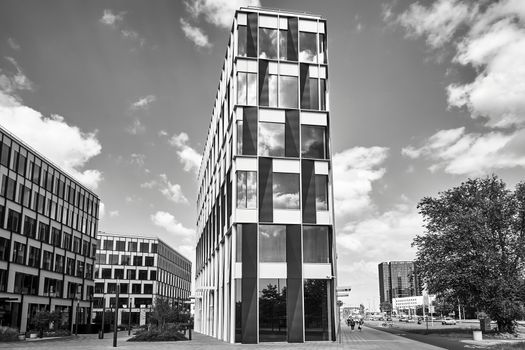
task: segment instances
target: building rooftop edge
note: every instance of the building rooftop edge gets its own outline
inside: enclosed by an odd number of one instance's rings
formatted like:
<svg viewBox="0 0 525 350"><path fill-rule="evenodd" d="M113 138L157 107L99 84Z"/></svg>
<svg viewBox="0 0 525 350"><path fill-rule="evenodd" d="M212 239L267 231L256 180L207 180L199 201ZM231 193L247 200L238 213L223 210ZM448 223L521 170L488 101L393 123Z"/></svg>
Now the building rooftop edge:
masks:
<svg viewBox="0 0 525 350"><path fill-rule="evenodd" d="M248 11L267 12L284 14L313 17L325 20L325 18L320 15L304 11L295 10L291 10L278 8L265 7L251 6L242 6L235 12L242 11Z"/></svg>
<svg viewBox="0 0 525 350"><path fill-rule="evenodd" d="M28 144L28 143L12 133L11 131L7 130L4 126L0 125L0 130L6 134L11 138L22 145L22 146L26 148L58 170L68 177L74 182L93 195L100 200L99 196L85 185L83 184L66 170L59 166L41 153Z"/></svg>

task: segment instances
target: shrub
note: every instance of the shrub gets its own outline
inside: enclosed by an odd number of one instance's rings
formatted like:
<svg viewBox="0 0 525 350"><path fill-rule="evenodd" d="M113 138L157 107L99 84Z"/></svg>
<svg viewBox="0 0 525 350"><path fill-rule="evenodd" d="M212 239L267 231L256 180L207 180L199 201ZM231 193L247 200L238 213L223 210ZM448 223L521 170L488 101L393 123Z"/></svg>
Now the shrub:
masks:
<svg viewBox="0 0 525 350"><path fill-rule="evenodd" d="M0 327L0 341L3 342L13 341L17 341L19 333L17 329L3 326L4 327Z"/></svg>
<svg viewBox="0 0 525 350"><path fill-rule="evenodd" d="M149 330L138 331L135 336L129 339L128 341L175 341L188 340L180 331L178 326L172 326L165 329L166 330L161 330L157 328L153 328Z"/></svg>

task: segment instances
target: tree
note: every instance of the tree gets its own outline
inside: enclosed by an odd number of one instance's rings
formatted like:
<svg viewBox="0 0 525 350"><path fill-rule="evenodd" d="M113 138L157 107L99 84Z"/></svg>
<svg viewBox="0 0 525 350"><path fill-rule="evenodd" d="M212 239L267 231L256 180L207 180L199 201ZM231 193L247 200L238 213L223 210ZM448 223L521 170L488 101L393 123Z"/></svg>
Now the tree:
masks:
<svg viewBox="0 0 525 350"><path fill-rule="evenodd" d="M392 309L392 305L389 301L385 301L380 303L380 310L381 312L385 312L389 314L391 313Z"/></svg>
<svg viewBox="0 0 525 350"><path fill-rule="evenodd" d="M499 332L515 332L516 320L523 315L525 276L525 183L519 183L513 192L507 189L505 183L495 175L485 178L469 179L457 187L439 193L436 198L428 197L423 198L418 205L419 212L423 216L426 233L415 238L412 245L417 248L416 263L423 279L430 293L435 293L450 304L472 305L480 312L485 312L497 322Z"/></svg>
<svg viewBox="0 0 525 350"><path fill-rule="evenodd" d="M176 300L161 297L157 297L154 304L150 318L153 323L155 323L160 330L165 330L167 323L189 323L191 315L190 314L185 306L179 302L174 301Z"/></svg>
<svg viewBox="0 0 525 350"><path fill-rule="evenodd" d="M57 311L50 312L48 311L37 311L31 319L30 324L33 329L39 331L39 337L43 337L43 332L45 329L49 329L51 325L56 326L61 317L60 313Z"/></svg>

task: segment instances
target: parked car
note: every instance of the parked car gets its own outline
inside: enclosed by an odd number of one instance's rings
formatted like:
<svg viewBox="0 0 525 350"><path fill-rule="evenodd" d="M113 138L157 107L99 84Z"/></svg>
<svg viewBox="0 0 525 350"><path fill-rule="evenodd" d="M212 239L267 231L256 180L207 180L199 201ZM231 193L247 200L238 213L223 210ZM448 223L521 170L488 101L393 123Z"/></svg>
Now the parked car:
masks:
<svg viewBox="0 0 525 350"><path fill-rule="evenodd" d="M392 317L388 316L386 319L386 321L392 321Z"/></svg>
<svg viewBox="0 0 525 350"><path fill-rule="evenodd" d="M448 317L447 317L441 321L442 325L456 325L456 323L455 319Z"/></svg>

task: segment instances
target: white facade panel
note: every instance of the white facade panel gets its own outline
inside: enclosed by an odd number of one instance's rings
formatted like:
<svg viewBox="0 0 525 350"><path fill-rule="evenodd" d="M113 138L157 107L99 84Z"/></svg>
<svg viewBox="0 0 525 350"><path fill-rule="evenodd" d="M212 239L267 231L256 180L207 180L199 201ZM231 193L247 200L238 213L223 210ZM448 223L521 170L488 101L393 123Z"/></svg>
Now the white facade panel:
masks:
<svg viewBox="0 0 525 350"><path fill-rule="evenodd" d="M320 161L315 161L314 165L315 173L315 174L322 175L328 175L329 173L329 169L328 162Z"/></svg>
<svg viewBox="0 0 525 350"><path fill-rule="evenodd" d="M328 279L332 276L331 265L332 264L314 264L304 263L303 266L303 277L306 279Z"/></svg>
<svg viewBox="0 0 525 350"><path fill-rule="evenodd" d="M279 224L301 224L301 211L299 210L287 209L274 209L273 212L273 217L274 223Z"/></svg>
<svg viewBox="0 0 525 350"><path fill-rule="evenodd" d="M322 112L301 112L300 115L300 122L301 124L312 125L327 126L327 114Z"/></svg>
<svg viewBox="0 0 525 350"><path fill-rule="evenodd" d="M297 64L287 63L281 62L279 66L281 75L294 76L299 76L299 68Z"/></svg>
<svg viewBox="0 0 525 350"><path fill-rule="evenodd" d="M234 268L234 278L242 278L242 263L238 262L236 262Z"/></svg>
<svg viewBox="0 0 525 350"><path fill-rule="evenodd" d="M239 223L256 223L258 220L257 210L255 209L236 209L236 214L235 221Z"/></svg>
<svg viewBox="0 0 525 350"><path fill-rule="evenodd" d="M247 14L245 13L238 13L237 18L238 24L241 25L247 25Z"/></svg>
<svg viewBox="0 0 525 350"><path fill-rule="evenodd" d="M252 158L242 157L238 156L235 161L236 167L235 166L236 171L240 170L245 171L257 171L257 160L256 158Z"/></svg>
<svg viewBox="0 0 525 350"><path fill-rule="evenodd" d="M259 121L262 122L270 122L281 123L285 123L285 111L281 109L282 110L272 109L260 109L259 112Z"/></svg>
<svg viewBox="0 0 525 350"><path fill-rule="evenodd" d="M300 162L299 160L285 159L273 159L273 172L278 173L300 173L301 171L301 167Z"/></svg>
<svg viewBox="0 0 525 350"><path fill-rule="evenodd" d="M280 17L279 20L279 28L282 29L286 29L284 30L288 29L288 19L284 17Z"/></svg>
<svg viewBox="0 0 525 350"><path fill-rule="evenodd" d="M309 68L309 76L312 78L319 78L319 70L318 66L312 65L310 65Z"/></svg>
<svg viewBox="0 0 525 350"><path fill-rule="evenodd" d="M276 16L272 16L260 15L259 18L259 27L270 28L278 28L278 19Z"/></svg>
<svg viewBox="0 0 525 350"><path fill-rule="evenodd" d="M317 211L316 214L316 223L319 224L325 225L329 225L331 224L330 220L331 214L330 216L330 211Z"/></svg>
<svg viewBox="0 0 525 350"><path fill-rule="evenodd" d="M298 27L299 31L317 33L318 30L317 21L299 19L299 23Z"/></svg>
<svg viewBox="0 0 525 350"><path fill-rule="evenodd" d="M269 74L278 74L279 66L279 64L275 62L269 62L268 69Z"/></svg>
<svg viewBox="0 0 525 350"><path fill-rule="evenodd" d="M286 261L282 263L259 263L259 278L264 278L271 279L278 278L282 279L287 278L287 266Z"/></svg>

